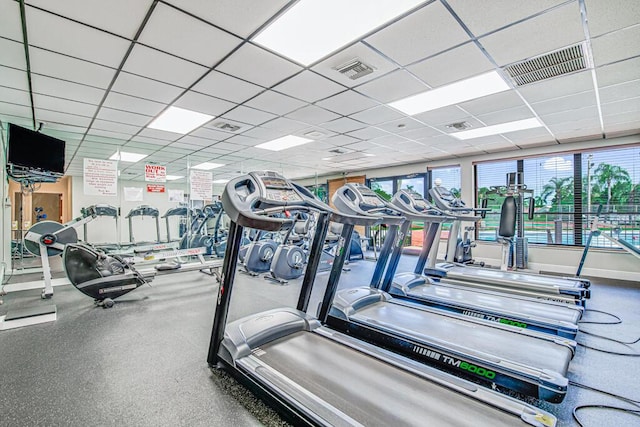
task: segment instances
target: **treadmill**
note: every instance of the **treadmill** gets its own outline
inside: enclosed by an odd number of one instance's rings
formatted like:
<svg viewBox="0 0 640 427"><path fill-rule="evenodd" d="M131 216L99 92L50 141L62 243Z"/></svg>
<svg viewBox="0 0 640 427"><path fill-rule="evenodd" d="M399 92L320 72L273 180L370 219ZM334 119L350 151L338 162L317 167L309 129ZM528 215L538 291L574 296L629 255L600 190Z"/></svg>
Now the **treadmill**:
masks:
<svg viewBox="0 0 640 427"><path fill-rule="evenodd" d="M232 180L228 183L222 196L222 203L231 220L224 263L223 282L219 288L208 356L208 365L226 369L279 412L283 417L297 425L340 426L443 425L513 426L519 423L541 427L556 425L557 420L552 414L512 398L484 388L332 330L323 325L323 320L306 313L330 219L345 224L342 236L352 233L354 225L375 225L379 220L338 214L303 187L295 184L274 172L253 172ZM269 216L289 209L317 211L318 219L297 308L280 308L245 317L226 324L237 266L237 257L244 228L249 227L269 231L285 230L293 226L294 220ZM341 241L330 276L339 276L346 258L345 239Z"/></svg>
<svg viewBox="0 0 640 427"><path fill-rule="evenodd" d="M492 388L500 387L557 404L564 399L568 385L567 372L576 347L575 341L547 334L484 321L452 312L447 312L404 299L395 298L380 289L384 269L386 276L394 276L397 265L388 261L393 248L401 245L409 225L401 215L387 207L387 203L373 191L362 184L348 183L335 191L332 201L337 210L343 214L376 218L389 227L369 286L343 289L335 294L326 324L337 330L412 359ZM338 278L330 278L328 288L337 290Z"/></svg>
<svg viewBox="0 0 640 427"><path fill-rule="evenodd" d="M456 242L450 239L449 247L447 251L447 262L436 265L436 253L432 253L425 273L437 276L445 276L452 280L463 281L476 287L501 290L526 295L530 295L542 299L584 306L586 299L590 298L590 280L576 277L563 277L521 272L508 272L486 268L476 267L450 262L453 255L452 247ZM449 235L455 239L462 221L477 221L477 217L469 217L474 208L467 207L449 191L443 187L435 187L429 191L437 207L443 211L446 215L456 217ZM439 232L433 249L437 251L439 240Z"/></svg>
<svg viewBox="0 0 640 427"><path fill-rule="evenodd" d="M446 277L438 280L423 275L425 265L441 223L450 219L438 211L434 211L419 193L411 190L402 189L395 194L387 207L398 211L410 221L423 221L425 225L423 244L414 272L399 273L394 276L386 276L381 289L397 297L418 301L423 304L491 322L509 325L523 329L543 332L575 340L578 329L578 323L585 309L576 305L560 305L537 299L478 289L449 282ZM393 251L390 262L397 265L401 256L402 246L396 246Z"/></svg>

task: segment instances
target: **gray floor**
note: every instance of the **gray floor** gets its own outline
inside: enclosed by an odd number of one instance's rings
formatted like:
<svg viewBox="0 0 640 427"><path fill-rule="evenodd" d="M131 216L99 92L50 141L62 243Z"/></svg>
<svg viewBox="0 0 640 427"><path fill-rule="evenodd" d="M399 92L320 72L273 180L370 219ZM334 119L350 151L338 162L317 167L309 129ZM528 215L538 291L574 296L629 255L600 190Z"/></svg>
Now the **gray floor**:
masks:
<svg viewBox="0 0 640 427"><path fill-rule="evenodd" d="M51 323L0 332L0 425L17 426L46 425L50 426L123 425L284 425L280 418L224 373L211 371L205 364L217 287L212 277L194 272L157 277L152 287L145 286L120 298L114 308L107 310L95 307L91 300L70 286L56 287L54 301L58 309L58 321ZM580 347L570 367L570 380L633 398L640 398L639 370L636 358L609 355ZM621 325L583 325L582 329L628 341L634 340L640 332L640 312L637 308L640 287L636 284L595 284L589 307L615 313L624 319ZM282 287L266 280L238 274L231 305L230 320L259 311L283 305L295 306L300 279ZM558 416L560 426L577 425L570 416L573 406L585 404L606 404L625 406L619 401L572 386L565 401L559 405L535 402ZM587 426L638 425L638 417L604 410L585 410L579 414ZM0 315L12 309L48 303L39 300L39 290L11 293L0 308ZM350 264L351 271L343 273L343 286L354 286L368 283L374 263L361 261ZM640 345L627 347L580 334L578 340L593 346L624 352L634 352ZM317 307L323 286L316 286L310 307ZM398 271L409 270L414 259L405 256ZM606 316L589 312L587 320L609 320ZM327 281L328 273L318 275L318 285Z"/></svg>

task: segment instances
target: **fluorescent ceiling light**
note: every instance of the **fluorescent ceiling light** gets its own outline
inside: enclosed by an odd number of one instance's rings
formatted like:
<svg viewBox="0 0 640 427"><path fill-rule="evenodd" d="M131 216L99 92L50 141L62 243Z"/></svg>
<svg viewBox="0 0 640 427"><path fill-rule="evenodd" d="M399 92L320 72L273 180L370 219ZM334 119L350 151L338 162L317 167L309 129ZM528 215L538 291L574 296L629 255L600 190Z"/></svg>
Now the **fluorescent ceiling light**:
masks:
<svg viewBox="0 0 640 427"><path fill-rule="evenodd" d="M230 180L228 179L219 179L211 181L215 184L223 184L228 182Z"/></svg>
<svg viewBox="0 0 640 427"><path fill-rule="evenodd" d="M166 175L166 177L165 177L167 181L172 181L184 178L184 176L170 175Z"/></svg>
<svg viewBox="0 0 640 427"><path fill-rule="evenodd" d="M213 116L184 109L172 106L171 106L153 120L147 127L160 130L182 134L188 133L214 118Z"/></svg>
<svg viewBox="0 0 640 427"><path fill-rule="evenodd" d="M112 155L109 159L112 160L118 160L124 162L129 162L134 163L139 161L147 157L147 155L145 154L134 153L126 152L120 151L122 152L117 152Z"/></svg>
<svg viewBox="0 0 640 427"><path fill-rule="evenodd" d="M279 151L308 143L314 140L310 139L292 135L288 135L277 139L260 144L255 146L255 148L260 148L275 151Z"/></svg>
<svg viewBox="0 0 640 427"><path fill-rule="evenodd" d="M389 103L388 105L408 115L412 115L467 101L511 89L497 71L493 71L481 75L440 87L399 100Z"/></svg>
<svg viewBox="0 0 640 427"><path fill-rule="evenodd" d="M448 134L462 140L470 139L487 136L499 134L534 128L538 127L542 127L542 123L536 118L528 119L510 122L459 132Z"/></svg>
<svg viewBox="0 0 640 427"><path fill-rule="evenodd" d="M212 163L208 162L204 162L197 165L191 167L191 169L208 170L209 170L225 166L224 164Z"/></svg>
<svg viewBox="0 0 640 427"><path fill-rule="evenodd" d="M301 0L288 10L254 38L254 42L306 66L368 33L374 29L424 2L424 0L349 0Z"/></svg>

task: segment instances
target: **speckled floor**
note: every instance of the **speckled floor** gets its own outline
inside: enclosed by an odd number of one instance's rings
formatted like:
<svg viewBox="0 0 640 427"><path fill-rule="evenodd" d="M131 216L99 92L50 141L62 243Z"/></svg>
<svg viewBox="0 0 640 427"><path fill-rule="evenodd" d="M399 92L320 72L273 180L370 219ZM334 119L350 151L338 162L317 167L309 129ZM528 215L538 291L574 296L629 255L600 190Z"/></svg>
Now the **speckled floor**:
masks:
<svg viewBox="0 0 640 427"><path fill-rule="evenodd" d="M107 310L95 307L90 299L70 286L56 287L54 301L58 309L58 318L56 322L0 332L0 426L63 426L112 425L142 426L177 425L193 426L204 425L285 425L277 415L223 372L211 372L206 362L217 285L211 276L193 272L158 277L151 287L145 286L120 298L114 308ZM639 366L636 358L608 355L580 347L571 365L570 380L636 399L640 398ZM640 333L640 312L637 308L640 287L638 283L619 285L595 284L589 308L614 312L625 321L619 325L582 325L584 330L616 337L628 341L636 339ZM284 286L238 273L229 320L258 311L282 305L294 306L299 288L299 280ZM572 408L579 404L609 404L624 406L622 402L573 386L561 405L541 404L559 418L559 426L577 426L571 415ZM580 415L586 426L610 426L638 425L638 417L602 410L584 410ZM39 290L10 293L0 308L0 316L11 309L50 303L39 300ZM374 263L360 261L350 265L351 271L343 275L343 287L367 284ZM580 334L579 341L617 351L632 352L640 349L640 344L627 347ZM312 296L311 307L317 307L323 288L318 285ZM413 260L405 256L398 271L408 270ZM602 314L588 313L587 320L609 320ZM317 282L324 283L327 277L326 273L319 275Z"/></svg>

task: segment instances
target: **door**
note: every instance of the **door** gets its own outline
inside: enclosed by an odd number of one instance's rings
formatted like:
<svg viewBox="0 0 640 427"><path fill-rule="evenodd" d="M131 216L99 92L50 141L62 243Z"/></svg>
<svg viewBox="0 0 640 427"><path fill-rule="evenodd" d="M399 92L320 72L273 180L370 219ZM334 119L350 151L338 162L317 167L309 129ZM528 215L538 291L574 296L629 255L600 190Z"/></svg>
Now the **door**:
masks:
<svg viewBox="0 0 640 427"><path fill-rule="evenodd" d="M31 220L33 224L41 220L47 220L59 222L62 222L62 194L58 193L32 193L32 205Z"/></svg>

